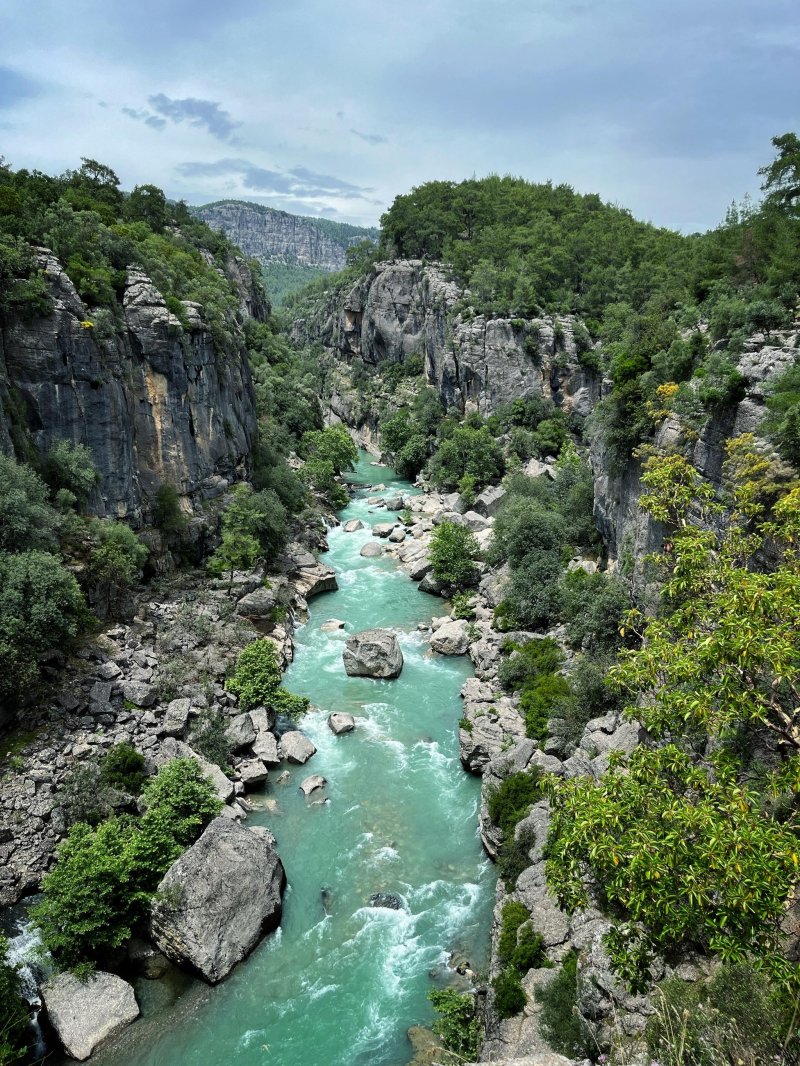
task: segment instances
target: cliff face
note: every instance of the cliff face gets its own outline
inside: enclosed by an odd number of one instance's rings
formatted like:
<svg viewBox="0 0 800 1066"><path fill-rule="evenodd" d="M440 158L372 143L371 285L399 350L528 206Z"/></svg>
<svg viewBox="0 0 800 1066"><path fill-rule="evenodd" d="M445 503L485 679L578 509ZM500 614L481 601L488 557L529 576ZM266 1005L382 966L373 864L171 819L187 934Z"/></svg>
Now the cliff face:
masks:
<svg viewBox="0 0 800 1066"><path fill-rule="evenodd" d="M94 514L124 518L135 526L141 524L159 484L170 483L184 496L210 496L219 492L220 478L231 479L247 457L256 427L254 392L244 349L232 356L217 351L203 322L201 306L185 302L185 330L145 275L129 269L123 304L125 322L118 331L99 335L91 313L83 304L58 261L45 249L36 253L51 288L53 312L31 324L12 319L0 332L0 448L11 452L13 440L28 439L41 455L59 438L87 445L101 479L89 504ZM262 313L257 296L242 290L242 309Z"/></svg>
<svg viewBox="0 0 800 1066"><path fill-rule="evenodd" d="M195 209L194 213L213 229L224 232L233 243L264 265L271 263L299 264L332 272L344 268L346 249L364 239L377 239L379 231L300 216L241 201L224 201Z"/></svg>
<svg viewBox="0 0 800 1066"><path fill-rule="evenodd" d="M385 363L402 363L415 354L423 357L427 381L438 389L445 407L491 414L500 405L521 397L542 394L570 413L588 414L599 395L599 380L580 365L574 334L574 320L487 318L467 311L459 313L456 306L466 296L439 268L413 260L382 263L347 293L332 292L312 316L294 323L293 338L299 344L321 342L344 367L360 362L375 366Z"/></svg>

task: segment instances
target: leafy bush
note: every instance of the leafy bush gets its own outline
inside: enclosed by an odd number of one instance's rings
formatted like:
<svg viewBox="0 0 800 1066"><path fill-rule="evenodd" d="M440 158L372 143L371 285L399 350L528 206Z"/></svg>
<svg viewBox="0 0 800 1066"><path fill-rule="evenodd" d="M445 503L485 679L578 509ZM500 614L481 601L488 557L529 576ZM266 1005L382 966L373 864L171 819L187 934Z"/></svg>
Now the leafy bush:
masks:
<svg viewBox="0 0 800 1066"><path fill-rule="evenodd" d="M84 507L100 477L93 464L90 450L84 445L64 440L60 440L55 443L48 453L44 463L44 477L54 494L61 489L65 489L73 494L80 505Z"/></svg>
<svg viewBox="0 0 800 1066"><path fill-rule="evenodd" d="M500 848L496 863L498 873L509 891L514 888L521 873L530 866L531 862L529 852L535 846L536 840L535 831L529 827L525 827L511 837L507 837Z"/></svg>
<svg viewBox="0 0 800 1066"><path fill-rule="evenodd" d="M245 710L264 705L273 707L277 712L296 717L306 712L310 704L307 698L295 695L283 689L281 685L281 670L273 641L263 638L248 645L239 656L234 673L226 682L226 688L239 697L241 706Z"/></svg>
<svg viewBox="0 0 800 1066"><path fill-rule="evenodd" d="M333 425L320 430L312 430L304 433L301 443L301 453L307 457L331 464L335 474L340 474L344 471L354 469L358 459L358 449L346 429L343 425Z"/></svg>
<svg viewBox="0 0 800 1066"><path fill-rule="evenodd" d="M231 750L231 746L226 734L226 720L220 712L207 709L196 719L189 740L190 746L211 762L217 765L224 770L228 767Z"/></svg>
<svg viewBox="0 0 800 1066"><path fill-rule="evenodd" d="M10 457L0 452L0 551L54 550L56 546L56 534L59 524L59 517L49 504L47 487L38 475L28 466L16 462Z"/></svg>
<svg viewBox="0 0 800 1066"><path fill-rule="evenodd" d="M452 599L452 614L455 619L465 620L469 621L475 619L475 611L473 605L473 596L467 593L456 593Z"/></svg>
<svg viewBox="0 0 800 1066"><path fill-rule="evenodd" d="M446 1048L462 1061L472 1060L477 1057L480 1039L480 1022L476 1015L474 997L465 993L460 993L453 989L435 989L429 992L428 997L439 1016L432 1026L433 1030L442 1040Z"/></svg>
<svg viewBox="0 0 800 1066"><path fill-rule="evenodd" d="M176 487L164 481L157 489L153 507L153 521L156 526L169 541L178 538L185 532L187 525L187 519L180 506L180 497Z"/></svg>
<svg viewBox="0 0 800 1066"><path fill-rule="evenodd" d="M536 990L536 999L541 1005L541 1025L543 1034L554 1051L575 1060L593 1058L597 1050L589 1027L577 1010L577 954L573 951L567 955L553 980Z"/></svg>
<svg viewBox="0 0 800 1066"><path fill-rule="evenodd" d="M57 794L58 803L62 808L67 825L84 824L97 827L112 814L112 806L108 783L101 778L100 767L94 761L75 765L67 774L63 780Z"/></svg>
<svg viewBox="0 0 800 1066"><path fill-rule="evenodd" d="M93 588L94 594L102 604L106 613L115 616L123 611L127 595L137 582L148 555L148 549L125 523L108 520L94 520L90 527L96 545L90 553L87 564L87 578Z"/></svg>
<svg viewBox="0 0 800 1066"><path fill-rule="evenodd" d="M22 997L22 987L18 969L8 961L8 940L0 933L0 1066L8 1066L23 1059L30 1041L29 1014Z"/></svg>
<svg viewBox="0 0 800 1066"><path fill-rule="evenodd" d="M325 496L332 507L336 509L340 509L346 506L349 500L347 490L337 482L333 464L329 461L317 459L309 459L300 471L300 477L316 491Z"/></svg>
<svg viewBox="0 0 800 1066"><path fill-rule="evenodd" d="M590 575L580 568L564 575L561 582L560 597L562 618L567 623L569 640L574 647L581 648L594 654L610 654L616 651L623 642L621 631L625 614L630 608L630 594L625 584L618 578L598 572Z"/></svg>
<svg viewBox="0 0 800 1066"><path fill-rule="evenodd" d="M94 829L85 824L75 824L57 850L56 864L42 882L42 900L31 911L31 919L39 928L42 940L59 965L71 967L83 962L100 960L129 940L136 923L145 915L150 896L168 868L219 811L221 804L196 762L190 759L173 761L164 766L141 794L145 812L141 819L113 818Z"/></svg>
<svg viewBox="0 0 800 1066"><path fill-rule="evenodd" d="M510 774L495 788L490 791L488 802L489 815L493 823L501 829L508 840L512 838L516 824L529 813L531 806L542 798L543 792L540 778L541 774L538 767L533 767L528 771Z"/></svg>
<svg viewBox="0 0 800 1066"><path fill-rule="evenodd" d="M522 986L519 972L513 966L507 966L493 979L492 984L495 994L495 1008L500 1018L507 1019L520 1013L524 1008L527 1002L527 997Z"/></svg>
<svg viewBox="0 0 800 1066"><path fill-rule="evenodd" d="M106 785L135 796L139 795L147 778L144 757L126 741L114 745L107 751L100 765L100 778Z"/></svg>
<svg viewBox="0 0 800 1066"><path fill-rule="evenodd" d="M446 586L458 590L462 590L476 582L477 572L474 562L480 555L479 546L473 534L464 526L445 520L433 529L429 549L429 555L434 578Z"/></svg>

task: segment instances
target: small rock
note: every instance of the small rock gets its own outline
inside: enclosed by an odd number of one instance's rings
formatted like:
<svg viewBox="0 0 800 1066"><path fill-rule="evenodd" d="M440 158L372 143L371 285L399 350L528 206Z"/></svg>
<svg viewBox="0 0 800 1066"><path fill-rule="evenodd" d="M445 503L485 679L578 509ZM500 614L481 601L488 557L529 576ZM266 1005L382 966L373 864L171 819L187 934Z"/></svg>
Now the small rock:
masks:
<svg viewBox="0 0 800 1066"><path fill-rule="evenodd" d="M388 538L391 543L401 543L405 541L406 537L406 530L401 526L397 526L392 531Z"/></svg>
<svg viewBox="0 0 800 1066"><path fill-rule="evenodd" d="M395 910L399 910L403 908L403 902L401 898L395 894L391 893L374 893L369 898L369 906L375 908L383 908Z"/></svg>
<svg viewBox="0 0 800 1066"><path fill-rule="evenodd" d="M334 712L329 715L327 722L329 727L334 734L338 735L355 730L355 719L353 715L345 712Z"/></svg>
<svg viewBox="0 0 800 1066"><path fill-rule="evenodd" d="M446 622L435 630L430 639L430 645L433 651L443 655L461 655L467 653L469 646L469 624L465 619Z"/></svg>
<svg viewBox="0 0 800 1066"><path fill-rule="evenodd" d="M362 521L358 519L352 519L345 523L342 530L346 533L350 533L355 532L364 528L364 525Z"/></svg>
<svg viewBox="0 0 800 1066"><path fill-rule="evenodd" d="M251 759L240 764L238 768L240 779L246 789L252 788L262 784L268 779L268 769L260 759Z"/></svg>
<svg viewBox="0 0 800 1066"><path fill-rule="evenodd" d="M322 632L336 632L344 629L346 623L339 619L332 618L325 621L320 627Z"/></svg>
<svg viewBox="0 0 800 1066"><path fill-rule="evenodd" d="M159 731L163 734L175 737L182 736L186 730L190 714L191 700L187 698L179 698L170 702Z"/></svg>
<svg viewBox="0 0 800 1066"><path fill-rule="evenodd" d="M389 538L394 529L397 528L396 523L378 523L372 528L373 535L382 538Z"/></svg>
<svg viewBox="0 0 800 1066"><path fill-rule="evenodd" d="M318 774L314 774L305 779L299 786L304 795L308 796L316 790L323 788L327 784L327 780L323 776Z"/></svg>
<svg viewBox="0 0 800 1066"><path fill-rule="evenodd" d="M129 701L139 707L146 708L153 706L156 703L157 693L155 686L139 681L127 681L122 683L122 691L124 699Z"/></svg>

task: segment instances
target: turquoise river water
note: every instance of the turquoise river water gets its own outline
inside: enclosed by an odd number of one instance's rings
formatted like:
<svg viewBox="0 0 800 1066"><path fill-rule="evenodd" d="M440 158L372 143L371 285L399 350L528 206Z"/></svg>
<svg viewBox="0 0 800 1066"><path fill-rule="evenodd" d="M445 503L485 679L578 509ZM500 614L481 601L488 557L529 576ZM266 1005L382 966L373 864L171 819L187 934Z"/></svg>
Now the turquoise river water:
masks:
<svg viewBox="0 0 800 1066"><path fill-rule="evenodd" d="M268 825L275 834L288 879L282 924L216 989L186 978L182 985L143 981L136 985L145 1016L92 1060L102 1066L404 1066L412 1055L405 1031L434 1017L427 996L453 950L464 952L476 967L484 966L495 881L493 869L482 853L476 829L479 782L462 771L458 758L459 689L471 672L468 659L433 657L417 625L442 612L442 601L420 592L391 558L365 559L358 552L371 537L369 526L387 517L367 504L370 486L384 480L388 496L410 488L363 457L354 478L359 488L341 519L361 518L367 528L352 534L332 529L325 561L336 569L340 590L311 600L310 622L296 633L295 659L284 678L288 688L308 696L316 709L299 723L319 749L306 767L291 767L289 784L270 782L249 822ZM389 627L397 632L406 662L400 679L388 681L346 677L341 656L347 633L373 627ZM328 803L315 805L300 794L297 783L312 772L326 776ZM332 710L349 711L358 719L355 732L334 738L325 721ZM406 906L400 911L367 907L370 894L383 891L400 894ZM346 632L322 633L321 624L332 616L346 621Z"/></svg>

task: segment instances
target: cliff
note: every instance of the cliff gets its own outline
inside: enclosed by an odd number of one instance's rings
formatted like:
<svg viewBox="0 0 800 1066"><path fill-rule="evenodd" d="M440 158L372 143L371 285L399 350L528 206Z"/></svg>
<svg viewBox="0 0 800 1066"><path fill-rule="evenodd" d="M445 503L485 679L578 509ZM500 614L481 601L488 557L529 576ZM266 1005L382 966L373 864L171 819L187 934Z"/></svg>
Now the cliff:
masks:
<svg viewBox="0 0 800 1066"><path fill-rule="evenodd" d="M297 264L330 272L342 269L345 265L346 248L365 239L377 240L378 230L351 226L322 219L294 215L257 204L231 200L212 203L194 209L194 214L205 222L213 229L221 231L248 256L255 258L264 266L273 263Z"/></svg>
<svg viewBox="0 0 800 1066"><path fill-rule="evenodd" d="M468 305L469 294L447 278L442 268L411 259L378 264L370 275L357 281L348 291L332 289L306 317L293 323L292 338L296 344L323 343L345 372L361 363L373 366L403 363L412 356L422 356L427 382L436 387L446 408L459 411L476 410L487 416L503 404L539 393L569 413L587 415L599 396L599 378L581 364L574 317L529 319L493 318L475 314ZM347 421L337 409L343 405L341 396L332 400L333 414Z"/></svg>
<svg viewBox="0 0 800 1066"><path fill-rule="evenodd" d="M45 248L35 253L49 285L53 303L52 313L30 323L11 317L0 330L0 447L7 452L33 447L42 456L60 438L87 445L100 478L88 506L95 515L124 518L136 527L146 519L150 502L161 483L173 484L184 497L217 495L221 478L232 479L246 461L256 428L255 402L249 368L241 337L230 336L230 350L222 353L215 345L199 304L184 301L183 324L168 310L164 299L141 271L128 269L121 322L110 328L84 305L57 259ZM263 299L245 287L250 274L231 263L231 275L241 290L241 315L264 315Z"/></svg>

